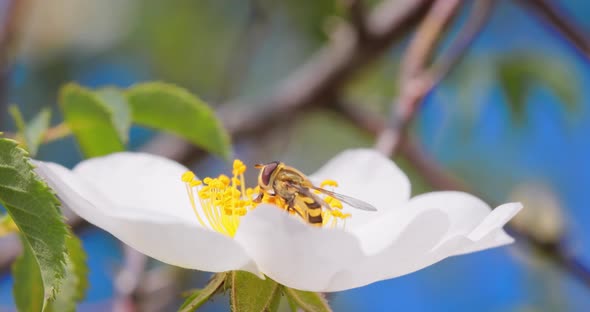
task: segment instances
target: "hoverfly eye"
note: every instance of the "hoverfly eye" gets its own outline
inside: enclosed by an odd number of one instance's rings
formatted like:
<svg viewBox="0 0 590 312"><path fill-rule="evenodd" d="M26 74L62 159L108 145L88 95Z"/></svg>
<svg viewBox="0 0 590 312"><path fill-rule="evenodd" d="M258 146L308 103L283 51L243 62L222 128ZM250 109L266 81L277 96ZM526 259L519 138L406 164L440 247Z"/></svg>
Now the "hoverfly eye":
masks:
<svg viewBox="0 0 590 312"><path fill-rule="evenodd" d="M270 178L272 174L277 167L278 166L278 162L273 162L264 166L264 168L262 171L261 175L262 181L265 184L263 185L268 185L270 181Z"/></svg>

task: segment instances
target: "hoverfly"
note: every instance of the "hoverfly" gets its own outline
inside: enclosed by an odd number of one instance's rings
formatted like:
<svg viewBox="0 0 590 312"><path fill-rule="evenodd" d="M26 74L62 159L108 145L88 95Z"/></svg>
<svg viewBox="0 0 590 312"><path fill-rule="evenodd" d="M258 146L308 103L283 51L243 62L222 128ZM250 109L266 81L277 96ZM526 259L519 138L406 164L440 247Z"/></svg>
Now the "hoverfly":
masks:
<svg viewBox="0 0 590 312"><path fill-rule="evenodd" d="M363 201L327 190L313 185L311 181L300 171L283 163L278 161L274 161L266 164L258 164L254 166L260 170L258 178L258 184L262 192L258 196L255 201L260 203L265 195L281 197L287 204L287 211L293 211L309 223L315 225L321 225L323 221L322 212L322 208L333 209L319 196L313 193L314 190L337 199L357 209L369 211L378 211L375 207Z"/></svg>

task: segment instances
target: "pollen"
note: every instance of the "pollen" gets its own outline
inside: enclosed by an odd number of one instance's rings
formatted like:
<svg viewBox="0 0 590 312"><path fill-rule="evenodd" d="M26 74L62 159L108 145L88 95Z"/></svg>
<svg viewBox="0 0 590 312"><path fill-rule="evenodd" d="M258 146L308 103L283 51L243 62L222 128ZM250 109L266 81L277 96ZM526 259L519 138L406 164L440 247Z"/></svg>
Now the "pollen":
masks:
<svg viewBox="0 0 590 312"><path fill-rule="evenodd" d="M222 174L217 177L207 177L201 180L190 170L181 175L181 180L185 185L191 207L200 225L228 236L233 237L238 229L241 218L261 204L271 204L294 215L300 217L294 209L289 209L288 203L281 197L264 195L261 200L257 200L262 192L259 186L252 188L246 187L244 175L248 167L240 160L234 160L231 177ZM344 227L346 219L352 216L348 213L342 213L343 205L339 200L329 196L320 196L331 209L322 209L322 227ZM336 181L326 180L321 183L321 187L338 187Z"/></svg>

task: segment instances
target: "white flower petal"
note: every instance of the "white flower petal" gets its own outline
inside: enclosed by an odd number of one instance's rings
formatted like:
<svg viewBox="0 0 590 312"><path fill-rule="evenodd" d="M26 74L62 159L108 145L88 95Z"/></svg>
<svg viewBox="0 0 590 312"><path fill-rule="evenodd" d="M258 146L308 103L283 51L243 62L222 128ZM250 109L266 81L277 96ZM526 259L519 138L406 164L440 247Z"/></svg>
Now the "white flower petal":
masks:
<svg viewBox="0 0 590 312"><path fill-rule="evenodd" d="M410 183L406 175L389 159L372 149L356 149L342 152L331 160L310 177L315 183L327 179L331 179L337 181L339 185L335 190L336 192L359 199L371 204L381 212L403 206L410 196ZM346 212L352 213L353 217L346 223L353 227L365 223L370 219L377 217L381 213L369 212L349 208L345 206Z"/></svg>
<svg viewBox="0 0 590 312"><path fill-rule="evenodd" d="M63 204L91 223L107 231L130 246L147 255L161 261L181 267L216 272L240 269L258 274L256 267L240 246L232 239L221 234L199 227L196 221L192 223L186 221L173 214L152 212L148 212L140 207L117 204L103 194L89 182L65 168L57 164L37 162L37 171L56 192ZM122 201L124 203L134 203Z"/></svg>
<svg viewBox="0 0 590 312"><path fill-rule="evenodd" d="M407 273L416 270L416 260L436 245L448 228L448 222L440 211L431 211L418 215L406 224L400 224L397 237L389 240L391 246L377 256L365 254L354 234L336 229L331 230L312 227L287 214L273 206L263 205L248 214L243 220L235 237L259 266L260 270L273 279L289 287L313 291L338 291L361 286L380 280Z"/></svg>
<svg viewBox="0 0 590 312"><path fill-rule="evenodd" d="M375 253L389 246L392 240L399 235L399 229L405 224L423 212L429 210L435 210L440 211L446 215L450 223L449 230L444 237L440 237L441 242L450 237L452 237L458 233L468 233L482 221L490 211L489 206L479 199L469 194L460 192L448 191L442 192L433 192L420 195L413 198L401 208L395 209L384 214L373 220L355 228L353 231L359 238L366 253L370 254Z"/></svg>
<svg viewBox="0 0 590 312"><path fill-rule="evenodd" d="M192 211L180 176L187 170L182 166L164 158L145 154L121 153L82 162L72 172L58 165L40 162L38 171L56 191L63 202L83 218L109 232L139 251L162 261L178 266L206 271L245 270L258 274L264 273L285 286L312 291L338 291L362 286L413 272L450 256L498 246L512 242L512 238L501 229L523 206L517 203L502 205L492 212L489 206L474 196L459 192L437 192L425 194L409 199L410 185L406 176L393 162L373 150L351 150L338 155L310 178L316 183L328 178L339 182L338 192L367 202L378 208L379 212L365 212L345 206L345 211L354 214L343 229L316 228L272 205L261 205L242 219L238 231L233 239L200 226Z"/></svg>
<svg viewBox="0 0 590 312"><path fill-rule="evenodd" d="M510 242L510 237L500 228L521 208L516 204L503 205L492 213L486 204L474 196L459 192L436 192L422 195L412 199L402 208L391 210L372 221L351 231L336 229L321 229L310 226L272 206L260 206L245 217L235 237L259 266L260 270L275 280L287 286L306 290L327 292L344 290L407 274L423 268L447 257L466 252L489 248Z"/></svg>
<svg viewBox="0 0 590 312"><path fill-rule="evenodd" d="M463 254L500 246L512 243L515 240L507 234L502 228L507 223L523 208L522 203L508 203L497 207L468 235L468 239L478 243L467 245L462 247L458 254Z"/></svg>
<svg viewBox="0 0 590 312"><path fill-rule="evenodd" d="M111 207L121 207L132 208L117 212L130 217L135 213L141 213L144 219L152 216L157 220L162 215L171 215L192 225L196 221L184 184L181 180L181 175L188 170L183 166L166 158L144 153L138 153L122 152L83 161L72 170L77 176L81 176L101 193L109 198L114 205Z"/></svg>
<svg viewBox="0 0 590 312"><path fill-rule="evenodd" d="M482 222L491 211L490 207L484 202L478 198L467 193L454 191L441 191L437 192L432 192L419 195L412 198L405 209L411 210L428 210L433 209L443 211L449 217L450 223L450 229L445 238L451 237L457 234L467 233L471 231Z"/></svg>
<svg viewBox="0 0 590 312"><path fill-rule="evenodd" d="M450 191L428 193L414 197L409 201L408 210L438 210L444 212L450 221L450 228L435 248L421 259L422 266L426 266L450 256L472 252L510 243L514 240L502 230L502 226L519 211L522 206L518 204L507 204L499 207L492 211L488 205L476 197L467 193Z"/></svg>
<svg viewBox="0 0 590 312"><path fill-rule="evenodd" d="M440 240L449 229L449 220L443 212L436 210L426 210L419 212L412 217L406 219L401 229L396 231L396 236L392 238L389 245L377 253L367 255L352 268L336 275L326 291L338 291L366 285L378 281L392 278L411 273L427 266L424 260L429 251L440 242ZM376 237L376 239L388 239L385 237Z"/></svg>
<svg viewBox="0 0 590 312"><path fill-rule="evenodd" d="M361 243L362 248L368 256L366 260L358 264L364 268L363 273L355 273L363 276L361 285L410 273L430 265L447 257L495 247L510 243L514 240L501 229L523 206L517 203L502 205L493 211L481 200L466 193L449 191L428 193L412 198L404 208L382 216L381 220L375 220L354 231ZM349 279L335 279L330 288L339 289L345 285L351 284L351 280L356 279L355 283L359 283L354 271L349 271ZM408 223L403 232L399 232L399 226ZM337 278L343 278L344 274L338 274Z"/></svg>

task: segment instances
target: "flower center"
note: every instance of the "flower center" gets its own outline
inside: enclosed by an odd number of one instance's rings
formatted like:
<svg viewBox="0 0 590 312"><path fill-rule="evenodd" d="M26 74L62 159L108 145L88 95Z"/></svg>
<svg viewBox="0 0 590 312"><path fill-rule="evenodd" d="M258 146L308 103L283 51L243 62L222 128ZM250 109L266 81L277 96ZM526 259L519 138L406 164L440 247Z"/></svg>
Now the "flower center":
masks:
<svg viewBox="0 0 590 312"><path fill-rule="evenodd" d="M289 209L287 202L279 196L264 196L259 204L255 200L262 191L258 186L254 188L246 188L244 174L247 168L241 160L235 160L233 164L232 178L222 174L215 178L208 177L202 180L198 180L192 171L188 171L183 174L181 179L185 184L190 203L197 220L202 226L232 237L234 236L238 228L242 217L262 203L272 204L292 214L299 214L293 209ZM316 191L315 193L332 209L322 209L322 226L334 227L345 226L345 220L352 215L342 212L343 205L340 201L329 196L325 196ZM332 180L327 180L321 183L320 188L337 188L337 183Z"/></svg>

